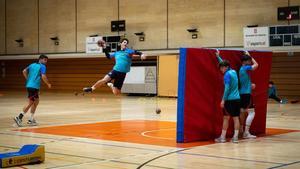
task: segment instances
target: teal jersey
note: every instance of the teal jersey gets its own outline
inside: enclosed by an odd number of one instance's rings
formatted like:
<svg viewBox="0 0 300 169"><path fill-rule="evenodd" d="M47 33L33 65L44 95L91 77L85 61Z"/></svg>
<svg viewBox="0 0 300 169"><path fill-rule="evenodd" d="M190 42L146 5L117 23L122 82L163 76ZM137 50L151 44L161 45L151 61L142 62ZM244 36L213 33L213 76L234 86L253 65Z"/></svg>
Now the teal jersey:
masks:
<svg viewBox="0 0 300 169"><path fill-rule="evenodd" d="M240 94L251 94L252 90L252 84L251 79L248 73L248 71L252 71L252 66L250 65L245 65L241 66L241 67L239 71L239 78L240 82L239 80L240 86Z"/></svg>
<svg viewBox="0 0 300 169"><path fill-rule="evenodd" d="M273 84L273 86L268 88L268 96L272 96L272 95L276 96L276 88Z"/></svg>
<svg viewBox="0 0 300 169"><path fill-rule="evenodd" d="M41 82L41 78L42 74L46 74L46 66L44 64L38 63L32 63L26 68L28 73L26 84L26 88L31 88L40 89Z"/></svg>
<svg viewBox="0 0 300 169"><path fill-rule="evenodd" d="M115 66L114 64L113 70L115 70L121 72L126 73L130 71L130 68L132 63L132 59L130 55L134 54L135 52L134 50L126 48L125 50L121 50L110 54L110 58L115 58Z"/></svg>
<svg viewBox="0 0 300 169"><path fill-rule="evenodd" d="M235 100L240 99L240 97L238 87L238 79L236 71L231 69L229 69L225 72L224 77L224 85L225 85L224 89L223 100Z"/></svg>

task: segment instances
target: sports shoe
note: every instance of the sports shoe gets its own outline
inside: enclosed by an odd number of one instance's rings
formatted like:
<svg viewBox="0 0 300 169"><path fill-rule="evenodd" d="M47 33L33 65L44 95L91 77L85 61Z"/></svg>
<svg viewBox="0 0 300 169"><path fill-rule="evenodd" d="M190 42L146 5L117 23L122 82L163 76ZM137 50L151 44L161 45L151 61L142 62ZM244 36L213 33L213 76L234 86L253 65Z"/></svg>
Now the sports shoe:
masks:
<svg viewBox="0 0 300 169"><path fill-rule="evenodd" d="M22 125L22 119L18 118L20 117L15 117L14 119L15 123L19 126L17 127L21 127Z"/></svg>
<svg viewBox="0 0 300 169"><path fill-rule="evenodd" d="M238 142L238 137L233 137L231 140L232 143L238 143L239 141Z"/></svg>
<svg viewBox="0 0 300 169"><path fill-rule="evenodd" d="M225 143L226 141L226 139L221 137L217 138L215 140L216 143Z"/></svg>
<svg viewBox="0 0 300 169"><path fill-rule="evenodd" d="M36 126L37 124L36 120L34 119L32 120L28 120L27 124L32 126Z"/></svg>
<svg viewBox="0 0 300 169"><path fill-rule="evenodd" d="M246 139L252 139L256 138L256 136L251 134L248 132L246 134L246 131L243 135L243 138Z"/></svg>
<svg viewBox="0 0 300 169"><path fill-rule="evenodd" d="M287 104L288 103L288 99L283 98L280 102L280 104Z"/></svg>
<svg viewBox="0 0 300 169"><path fill-rule="evenodd" d="M107 83L107 86L111 88L113 87L113 83L109 83L111 82Z"/></svg>
<svg viewBox="0 0 300 169"><path fill-rule="evenodd" d="M83 91L87 93L91 93L93 91L91 87L86 87L82 89L84 90Z"/></svg>

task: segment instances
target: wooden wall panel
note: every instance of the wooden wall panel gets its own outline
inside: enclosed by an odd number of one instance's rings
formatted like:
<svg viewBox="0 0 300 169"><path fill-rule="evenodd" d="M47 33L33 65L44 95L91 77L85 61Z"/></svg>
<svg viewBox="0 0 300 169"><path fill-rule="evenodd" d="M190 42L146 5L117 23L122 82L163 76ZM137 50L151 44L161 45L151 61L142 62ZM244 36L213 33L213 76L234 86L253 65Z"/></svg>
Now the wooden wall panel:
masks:
<svg viewBox="0 0 300 169"><path fill-rule="evenodd" d="M222 47L224 44L224 21L224 1L222 0L169 0L169 48L188 47ZM187 32L187 28L198 28L198 39L191 39L191 33Z"/></svg>
<svg viewBox="0 0 300 169"><path fill-rule="evenodd" d="M265 26L283 24L288 24L287 21L277 21L277 7L288 6L288 1L291 6L300 5L300 0L246 0L242 1L238 0L157 0L150 1L130 0L48 0L0 0L0 55L5 51L5 43L2 39L7 39L6 41L8 54L19 54L38 53L39 48L41 53L55 52L59 53L64 52L85 52L85 40L87 36L95 34L104 35L118 35L110 31L110 24L112 20L126 19L126 32L120 32L120 36L126 34L130 41L130 46L139 49L160 49L186 47L222 47L243 46L243 27L250 25L257 24L260 26ZM191 34L186 31L189 28L198 28L198 39L192 39ZM138 41L138 37L133 34L136 32L145 32L145 42ZM60 40L60 45L56 47L49 38L54 36L58 36ZM19 47L15 40L23 37L24 41L24 48ZM6 5L7 36L5 34L5 8L5 1ZM289 22L292 24L300 24L300 20Z"/></svg>
<svg viewBox="0 0 300 169"><path fill-rule="evenodd" d="M7 13L6 16L7 16L6 20L7 26L7 54L15 54L38 53L38 9L37 0L7 0L6 2L7 10L6 8ZM24 40L24 47L19 47L15 40L21 38Z"/></svg>
<svg viewBox="0 0 300 169"><path fill-rule="evenodd" d="M282 97L295 98L300 98L300 53L298 52L292 56L288 56L287 53L274 53L272 63L271 80L274 81L278 91L278 95Z"/></svg>
<svg viewBox="0 0 300 169"><path fill-rule="evenodd" d="M83 87L90 86L98 80L102 78L112 69L113 65L113 61L105 58L91 58L87 59L49 59L47 66L47 75L49 80L53 87L50 91L81 91ZM35 60L2 60L5 64L5 78L0 77L0 89L11 90L23 90L24 88L25 80L22 74L22 70L27 66ZM103 86L96 90L96 92L110 92L110 90L107 86ZM43 82L42 90L48 90Z"/></svg>
<svg viewBox="0 0 300 169"><path fill-rule="evenodd" d="M85 51L85 45L86 37L96 34L103 35L117 35L117 33L112 33L111 30L111 21L116 20L118 20L118 0L77 0L77 49L80 53L81 52Z"/></svg>
<svg viewBox="0 0 300 169"><path fill-rule="evenodd" d="M76 26L75 21L75 0L39 0L39 47L40 53L47 53L76 52L76 40L75 35L76 37L75 26ZM54 42L49 37L59 37L59 45L54 45Z"/></svg>
<svg viewBox="0 0 300 169"><path fill-rule="evenodd" d="M300 0L290 0L290 6L300 6Z"/></svg>
<svg viewBox="0 0 300 169"><path fill-rule="evenodd" d="M178 89L178 72L179 60L179 56L177 55L166 55L162 56L159 56L158 65L158 95L160 96L164 96L177 97Z"/></svg>
<svg viewBox="0 0 300 169"><path fill-rule="evenodd" d="M149 1L133 0L121 0L120 3L120 20L126 20L126 37L130 40L129 46L133 46L137 49L163 49L167 48L167 0L153 0ZM145 41L139 41L137 35L133 34L137 32L145 32Z"/></svg>
<svg viewBox="0 0 300 169"><path fill-rule="evenodd" d="M5 0L0 0L0 54L5 54Z"/></svg>
<svg viewBox="0 0 300 169"><path fill-rule="evenodd" d="M277 21L277 7L283 7L288 5L288 0L242 0L244 1L238 0L226 0L225 3L225 46L243 46L243 27L246 27L248 25L253 25L264 26L288 24L284 21Z"/></svg>

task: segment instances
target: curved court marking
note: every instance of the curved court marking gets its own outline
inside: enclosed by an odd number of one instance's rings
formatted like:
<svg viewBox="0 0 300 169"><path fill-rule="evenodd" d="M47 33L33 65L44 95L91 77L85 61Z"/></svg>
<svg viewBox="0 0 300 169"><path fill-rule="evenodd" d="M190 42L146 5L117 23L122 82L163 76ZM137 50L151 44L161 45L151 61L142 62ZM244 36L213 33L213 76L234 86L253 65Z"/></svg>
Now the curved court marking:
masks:
<svg viewBox="0 0 300 169"><path fill-rule="evenodd" d="M157 139L172 140L177 140L175 138L171 138L163 137L153 136L147 135L147 133L158 132L156 131L167 130L175 130L175 128L172 128L168 129L163 129L151 130L142 132L141 135L145 137Z"/></svg>
<svg viewBox="0 0 300 169"><path fill-rule="evenodd" d="M187 149L182 149L174 151L172 151L168 153L158 156L149 160L145 162L136 168L139 169L140 169L146 165L148 165L148 163L149 163L160 158L170 155L176 153L182 152L191 149L189 148L185 148Z"/></svg>

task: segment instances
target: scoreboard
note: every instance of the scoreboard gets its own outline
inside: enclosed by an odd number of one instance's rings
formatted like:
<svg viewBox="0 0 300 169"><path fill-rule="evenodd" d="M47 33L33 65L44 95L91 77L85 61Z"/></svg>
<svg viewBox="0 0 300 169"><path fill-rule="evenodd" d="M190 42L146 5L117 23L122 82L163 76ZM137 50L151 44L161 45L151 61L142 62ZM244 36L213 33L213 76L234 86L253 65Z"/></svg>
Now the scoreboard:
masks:
<svg viewBox="0 0 300 169"><path fill-rule="evenodd" d="M287 47L300 46L300 25L298 24L296 25L280 25L265 27L245 27L244 30L244 47L247 48L256 48L277 47Z"/></svg>
<svg viewBox="0 0 300 169"><path fill-rule="evenodd" d="M273 26L269 27L269 43L270 47L275 46L300 46L300 25L288 25L284 26Z"/></svg>

